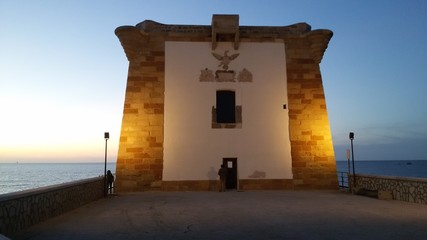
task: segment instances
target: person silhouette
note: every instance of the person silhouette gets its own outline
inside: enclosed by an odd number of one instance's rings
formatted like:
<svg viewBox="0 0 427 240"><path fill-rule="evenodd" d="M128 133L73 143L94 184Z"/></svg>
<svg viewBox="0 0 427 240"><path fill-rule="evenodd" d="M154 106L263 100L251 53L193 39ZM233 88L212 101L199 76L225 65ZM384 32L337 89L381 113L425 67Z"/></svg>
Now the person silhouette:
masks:
<svg viewBox="0 0 427 240"><path fill-rule="evenodd" d="M114 182L114 177L110 170L108 170L107 173L107 183L108 191L111 195L113 190L112 188L114 187L112 187Z"/></svg>
<svg viewBox="0 0 427 240"><path fill-rule="evenodd" d="M226 183L227 173L227 169L225 165L223 164L222 163L220 170L219 168L218 174L220 177L220 187L219 191L222 192L224 192L226 189Z"/></svg>

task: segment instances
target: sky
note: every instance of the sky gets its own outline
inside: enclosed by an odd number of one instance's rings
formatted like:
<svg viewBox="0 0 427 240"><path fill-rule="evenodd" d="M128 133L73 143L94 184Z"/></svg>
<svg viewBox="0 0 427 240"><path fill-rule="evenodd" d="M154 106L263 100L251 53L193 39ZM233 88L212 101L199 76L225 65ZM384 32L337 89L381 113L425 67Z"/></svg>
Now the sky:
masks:
<svg viewBox="0 0 427 240"><path fill-rule="evenodd" d="M240 14L240 26L285 26L305 21L315 29L331 29L334 33L320 65L321 69L336 159L344 161L346 149L350 147L349 132L355 132L354 150L355 160L427 160L427 52L427 0L364 0L356 1L334 0L299 0L295 1L277 0L260 1L252 0L223 1L219 0L147 0L143 1L95 0L38 0L0 0L0 162L91 162L104 161L104 132L109 132L108 149L108 161L116 161L127 77L128 62L118 39L114 33L115 28L125 25L133 26L147 19L167 24L211 25L212 14Z"/></svg>

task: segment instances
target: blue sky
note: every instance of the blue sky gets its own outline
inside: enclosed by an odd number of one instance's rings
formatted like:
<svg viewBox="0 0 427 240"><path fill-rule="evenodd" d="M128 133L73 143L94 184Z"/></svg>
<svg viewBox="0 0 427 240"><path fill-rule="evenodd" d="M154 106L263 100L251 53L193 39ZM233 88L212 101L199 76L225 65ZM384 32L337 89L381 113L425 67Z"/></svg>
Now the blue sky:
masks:
<svg viewBox="0 0 427 240"><path fill-rule="evenodd" d="M345 149L349 147L348 132L355 131L355 159L367 160L427 159L427 102L424 95L427 89L427 1L420 0L404 1L393 0L361 1L328 0L324 1L258 1L244 0L224 1L190 0L174 1L157 0L151 1L93 1L77 0L73 1L49 0L40 1L0 0L0 162L15 161L103 161L104 131L110 131L109 150L110 161L114 161L117 152L126 83L128 62L118 39L114 34L114 28L125 25L134 25L146 19L168 24L187 24L210 25L212 14L240 14L240 25L269 26L284 26L306 21L314 29L329 29L335 32L321 64L321 68L337 161L345 159Z"/></svg>

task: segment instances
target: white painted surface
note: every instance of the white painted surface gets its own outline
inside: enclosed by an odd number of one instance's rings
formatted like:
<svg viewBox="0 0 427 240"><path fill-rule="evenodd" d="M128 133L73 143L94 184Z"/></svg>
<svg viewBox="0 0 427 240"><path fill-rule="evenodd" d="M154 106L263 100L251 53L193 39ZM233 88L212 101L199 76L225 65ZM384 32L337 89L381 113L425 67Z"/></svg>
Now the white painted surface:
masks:
<svg viewBox="0 0 427 240"><path fill-rule="evenodd" d="M230 43L220 43L214 52L223 55L225 50L229 50L229 54L240 53L239 57L231 62L229 69L239 72L245 68L253 73L253 82L232 83L200 82L199 77L201 69L220 70L218 60L212 56L211 44L204 42L166 42L165 91L164 147L164 159L163 180L200 180L217 179L217 172L224 157L237 157L239 179L248 179L256 171L266 172L266 179L292 179L291 160L288 121L288 110L282 108L287 102L285 51L283 43L242 43L236 52ZM216 90L232 90L236 92L236 105L242 105L242 128L236 129L211 129L211 108L216 105Z"/></svg>

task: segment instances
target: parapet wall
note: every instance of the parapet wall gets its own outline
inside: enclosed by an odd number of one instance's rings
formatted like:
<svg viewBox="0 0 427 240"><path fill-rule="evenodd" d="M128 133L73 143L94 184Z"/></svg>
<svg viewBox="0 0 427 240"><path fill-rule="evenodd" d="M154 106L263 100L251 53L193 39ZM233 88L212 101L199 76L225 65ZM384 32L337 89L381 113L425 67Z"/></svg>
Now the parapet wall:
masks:
<svg viewBox="0 0 427 240"><path fill-rule="evenodd" d="M104 181L103 176L94 178L35 189L0 195L0 233L9 237L33 225L81 206L104 197L103 187Z"/></svg>
<svg viewBox="0 0 427 240"><path fill-rule="evenodd" d="M371 191L386 191L391 192L394 200L425 204L427 204L427 179L415 178L394 177L380 176L362 175L356 174L356 188L361 189L365 189ZM350 182L353 183L353 177L350 177Z"/></svg>

